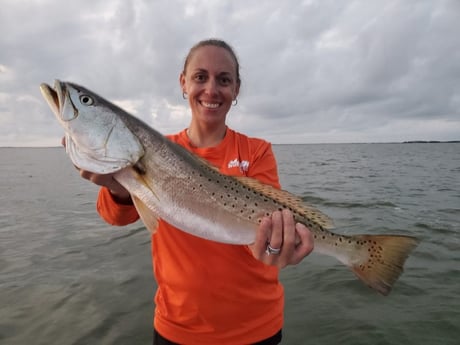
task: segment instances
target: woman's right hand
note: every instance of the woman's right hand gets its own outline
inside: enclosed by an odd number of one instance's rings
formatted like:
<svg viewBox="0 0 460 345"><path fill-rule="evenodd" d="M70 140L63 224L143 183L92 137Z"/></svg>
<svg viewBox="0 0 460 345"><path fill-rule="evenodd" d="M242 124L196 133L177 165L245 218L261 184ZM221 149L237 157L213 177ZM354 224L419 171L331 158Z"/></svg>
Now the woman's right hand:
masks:
<svg viewBox="0 0 460 345"><path fill-rule="evenodd" d="M98 174L87 171L76 167L79 172L81 177L88 180L97 185L108 188L113 198L117 203L124 204L132 204L132 200L130 194L119 182L114 179L114 174Z"/></svg>

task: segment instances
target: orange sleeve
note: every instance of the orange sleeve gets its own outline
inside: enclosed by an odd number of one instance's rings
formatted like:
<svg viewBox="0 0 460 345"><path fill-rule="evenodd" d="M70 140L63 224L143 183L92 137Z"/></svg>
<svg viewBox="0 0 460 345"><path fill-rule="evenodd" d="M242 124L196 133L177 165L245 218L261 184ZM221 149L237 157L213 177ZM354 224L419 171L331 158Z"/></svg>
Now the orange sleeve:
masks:
<svg viewBox="0 0 460 345"><path fill-rule="evenodd" d="M134 205L129 205L119 204L115 201L107 188L102 187L99 192L97 200L97 211L103 220L112 225L122 226L133 223L139 219L139 216L136 209L135 209Z"/></svg>
<svg viewBox="0 0 460 345"><path fill-rule="evenodd" d="M268 184L276 188L281 188L279 181L278 171L277 166L276 160L273 152L271 144L265 141L260 141L258 145L256 146L254 154L254 160L251 167L248 172L248 176L257 179L263 183Z"/></svg>

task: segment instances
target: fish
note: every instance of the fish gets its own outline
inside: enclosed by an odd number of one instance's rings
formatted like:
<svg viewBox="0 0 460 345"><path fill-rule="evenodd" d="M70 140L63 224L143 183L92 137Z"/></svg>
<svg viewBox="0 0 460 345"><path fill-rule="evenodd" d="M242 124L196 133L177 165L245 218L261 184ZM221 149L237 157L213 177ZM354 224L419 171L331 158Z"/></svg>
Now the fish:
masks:
<svg viewBox="0 0 460 345"><path fill-rule="evenodd" d="M42 82L40 91L65 132L66 151L73 164L79 168L98 174L113 174L114 178L129 191L140 217L147 229L154 233L160 218L187 233L212 241L237 245L248 245L254 242L258 227L263 217L271 215L274 211L288 209L292 211L295 221L304 224L312 232L314 240L314 252L334 257L348 268L365 284L385 296L389 294L394 284L403 272L404 263L419 242L417 238L408 235L364 234L347 235L333 232L334 227L331 219L315 207L307 204L299 197L287 191L273 187L247 177L235 177L222 174L216 167L173 142L138 118L86 88L73 83L55 80L54 87Z"/></svg>

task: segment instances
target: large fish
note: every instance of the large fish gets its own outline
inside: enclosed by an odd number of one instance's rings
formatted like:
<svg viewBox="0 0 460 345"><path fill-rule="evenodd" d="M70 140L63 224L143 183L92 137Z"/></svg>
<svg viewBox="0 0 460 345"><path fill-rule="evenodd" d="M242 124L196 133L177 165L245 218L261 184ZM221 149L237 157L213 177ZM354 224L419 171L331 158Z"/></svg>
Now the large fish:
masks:
<svg viewBox="0 0 460 345"><path fill-rule="evenodd" d="M386 296L402 272L404 262L418 242L414 237L394 235L361 235L347 236L331 232L332 225L329 218L314 208L303 203L297 196L247 178L232 177L221 174L218 170L180 146L170 141L158 132L125 111L85 88L71 83L56 81L53 88L45 84L40 85L41 92L65 131L66 139L66 150L72 161L79 168L100 174L115 173L114 178L130 192L136 207L148 230L155 231L157 224L156 220L160 218L186 232L210 240L233 244L249 244L254 241L256 230L263 216L271 214L274 210L291 209L296 221L305 224L314 234L314 251L334 257L347 266L366 284Z"/></svg>

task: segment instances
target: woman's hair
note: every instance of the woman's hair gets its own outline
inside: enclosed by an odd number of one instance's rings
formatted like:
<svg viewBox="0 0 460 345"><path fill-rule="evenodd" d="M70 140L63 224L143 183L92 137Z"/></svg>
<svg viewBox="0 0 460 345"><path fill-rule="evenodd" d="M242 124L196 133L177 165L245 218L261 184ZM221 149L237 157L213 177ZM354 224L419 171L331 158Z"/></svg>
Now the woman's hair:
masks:
<svg viewBox="0 0 460 345"><path fill-rule="evenodd" d="M221 47L228 51L232 57L235 63L236 67L236 71L237 83L240 84L239 62L237 57L232 47L223 40L215 39L207 39L199 42L192 47L187 55L185 60L184 65L183 73L185 74L187 66L189 62L191 57L196 50L202 47L209 46Z"/></svg>

